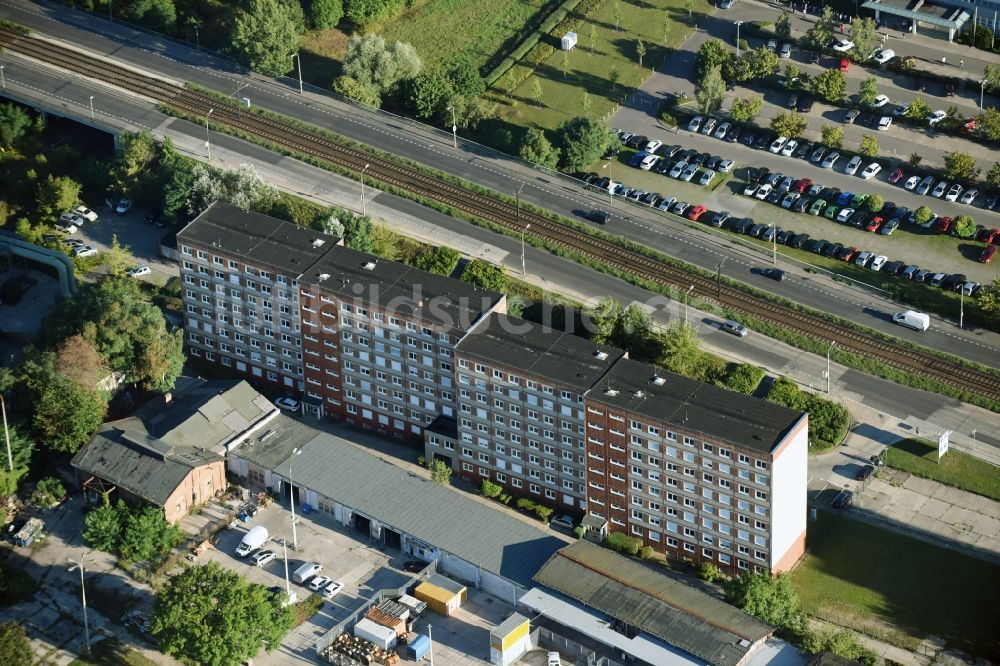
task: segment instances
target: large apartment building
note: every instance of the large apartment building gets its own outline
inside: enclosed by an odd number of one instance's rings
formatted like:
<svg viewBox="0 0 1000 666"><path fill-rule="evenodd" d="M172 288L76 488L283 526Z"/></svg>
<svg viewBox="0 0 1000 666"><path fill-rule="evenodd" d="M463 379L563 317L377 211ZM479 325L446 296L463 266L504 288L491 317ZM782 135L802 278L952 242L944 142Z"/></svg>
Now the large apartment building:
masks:
<svg viewBox="0 0 1000 666"><path fill-rule="evenodd" d="M808 414L676 375L627 359L619 360L586 395L588 515L608 522L608 530L628 532L671 558L713 562L725 570L761 568L787 571L805 551Z"/></svg>
<svg viewBox="0 0 1000 666"><path fill-rule="evenodd" d="M456 347L458 415L453 467L461 477L476 481L486 477L519 494L529 494L560 509L581 513L586 510L586 460L584 442L584 393L608 371L623 352L568 333L552 330L512 317L495 313L472 328Z"/></svg>
<svg viewBox="0 0 1000 666"><path fill-rule="evenodd" d="M483 316L506 309L504 295L343 247L338 247L315 262L307 273L300 278L306 394L322 402L325 416L394 436L421 438L424 428L439 415L455 415L454 346L461 336Z"/></svg>

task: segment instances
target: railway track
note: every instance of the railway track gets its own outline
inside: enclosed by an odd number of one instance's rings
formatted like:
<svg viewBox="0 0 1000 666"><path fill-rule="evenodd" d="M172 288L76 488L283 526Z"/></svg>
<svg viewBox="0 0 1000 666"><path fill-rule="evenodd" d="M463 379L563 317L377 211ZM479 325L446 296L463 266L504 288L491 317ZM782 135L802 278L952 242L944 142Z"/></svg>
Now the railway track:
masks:
<svg viewBox="0 0 1000 666"><path fill-rule="evenodd" d="M929 377L967 392L1000 402L1000 376L959 364L849 328L782 304L771 302L729 285L718 285L712 278L667 265L604 238L594 236L525 210L518 211L510 203L456 185L358 148L342 145L320 134L269 116L243 113L211 96L145 75L94 56L69 49L0 27L0 47L39 61L108 84L170 106L201 119L211 112L212 123L250 135L287 150L358 172L367 166L372 178L450 206L520 234L530 223L532 235L550 244L569 249L657 284L683 290L693 284L695 295L800 333L826 344L836 341L839 349L850 351L896 368Z"/></svg>

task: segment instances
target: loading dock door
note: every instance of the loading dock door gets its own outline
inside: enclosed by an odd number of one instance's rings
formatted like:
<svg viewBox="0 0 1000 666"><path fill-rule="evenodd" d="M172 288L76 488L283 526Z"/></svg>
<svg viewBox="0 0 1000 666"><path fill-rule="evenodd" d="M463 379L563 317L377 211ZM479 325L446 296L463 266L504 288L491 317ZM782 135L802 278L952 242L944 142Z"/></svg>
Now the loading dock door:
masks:
<svg viewBox="0 0 1000 666"><path fill-rule="evenodd" d="M371 520L365 517L355 513L353 516L354 529L363 535L370 536L371 530Z"/></svg>
<svg viewBox="0 0 1000 666"><path fill-rule="evenodd" d="M397 531L385 528L383 530L385 546L396 549L401 549L402 545L402 541L401 534Z"/></svg>

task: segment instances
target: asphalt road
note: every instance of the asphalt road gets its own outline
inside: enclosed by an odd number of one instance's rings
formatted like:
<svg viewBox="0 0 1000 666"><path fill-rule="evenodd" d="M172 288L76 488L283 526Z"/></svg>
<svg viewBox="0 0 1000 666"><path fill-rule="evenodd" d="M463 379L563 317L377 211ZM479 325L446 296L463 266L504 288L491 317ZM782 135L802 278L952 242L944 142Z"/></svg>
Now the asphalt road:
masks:
<svg viewBox="0 0 1000 666"><path fill-rule="evenodd" d="M607 207L607 199L581 190L573 180L531 169L476 145L463 143L458 152L452 149L449 135L392 115L366 111L317 94L298 95L297 82L276 83L263 77L249 76L231 64L117 24L112 24L60 6L6 0L0 4L0 17L26 24L40 32L175 80L189 80L231 95L239 85L246 84L238 93L255 104L334 130L375 147L451 172L496 190L512 193L523 182L522 199L570 216L592 208ZM884 331L993 366L1000 350L1000 336L982 331L959 331L947 321L937 321L926 335L920 335L889 323L888 315L901 307L880 300L878 296L791 268L791 278L778 285L748 273L766 262L763 257L745 249L720 242L695 225L689 226L645 209L616 202L614 229L622 235L712 271L725 256L724 274L743 279L818 309L840 315ZM66 112L86 120L89 95L94 93L97 122L137 127L157 127L165 120L149 106L85 81L67 80L65 75L45 73L3 54L10 89L26 84L37 98L48 97L54 104L67 106ZM112 42L96 32L105 30L116 36ZM603 286L591 286L590 293L603 293ZM139 39L143 49L126 44ZM222 139L213 134L213 144Z"/></svg>

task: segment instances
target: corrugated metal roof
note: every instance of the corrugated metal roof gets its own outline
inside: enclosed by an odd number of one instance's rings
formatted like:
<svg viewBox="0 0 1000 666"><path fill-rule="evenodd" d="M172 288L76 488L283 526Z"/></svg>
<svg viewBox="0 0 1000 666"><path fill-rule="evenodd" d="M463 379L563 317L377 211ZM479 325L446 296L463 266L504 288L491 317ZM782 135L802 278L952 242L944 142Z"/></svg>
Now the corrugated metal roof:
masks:
<svg viewBox="0 0 1000 666"><path fill-rule="evenodd" d="M443 604L446 604L459 594L457 592L451 591L425 581L423 581L415 588L414 593L419 599L437 601Z"/></svg>
<svg viewBox="0 0 1000 666"><path fill-rule="evenodd" d="M528 618L518 613L513 613L513 614L491 630L492 634L499 637L505 637L524 623L528 621Z"/></svg>
<svg viewBox="0 0 1000 666"><path fill-rule="evenodd" d="M436 573L428 576L427 581L429 583L447 591L454 595L459 594L466 589L466 586L449 578Z"/></svg>
<svg viewBox="0 0 1000 666"><path fill-rule="evenodd" d="M424 477L387 462L340 438L328 433L314 431L315 437L301 446L301 454L295 457L293 473L295 484L309 489L364 514L388 526L525 587L529 587L534 574L565 542L543 530L472 499L457 490L437 484ZM285 443L285 459L272 470L287 480L292 443ZM240 456L242 447L233 452Z"/></svg>
<svg viewBox="0 0 1000 666"><path fill-rule="evenodd" d="M586 541L578 541L553 556L534 577L537 582L714 664L735 664L746 654L751 645L773 633L774 628L725 603L630 559Z"/></svg>

